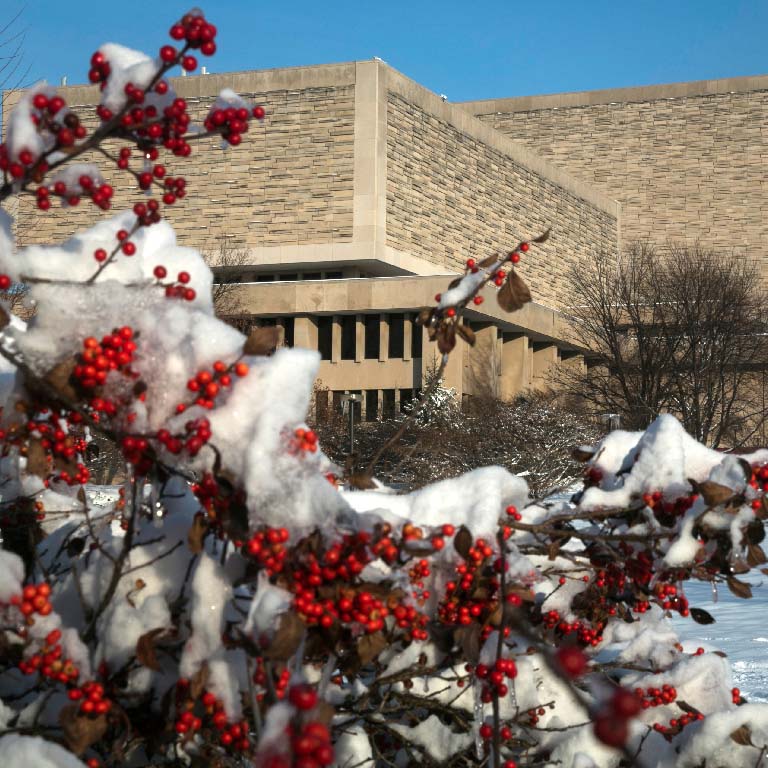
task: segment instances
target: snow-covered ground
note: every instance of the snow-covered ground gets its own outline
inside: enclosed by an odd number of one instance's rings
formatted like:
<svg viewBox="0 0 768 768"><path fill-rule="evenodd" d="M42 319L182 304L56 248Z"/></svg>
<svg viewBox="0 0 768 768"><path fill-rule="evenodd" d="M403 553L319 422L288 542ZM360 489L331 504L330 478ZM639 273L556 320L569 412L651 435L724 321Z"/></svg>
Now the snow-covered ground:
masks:
<svg viewBox="0 0 768 768"><path fill-rule="evenodd" d="M725 585L718 585L716 603L711 585L700 582L690 582L686 584L685 591L691 606L706 609L717 621L710 625L699 625L691 619L676 618L673 623L682 640L697 644L708 649L718 649L727 653L733 669L734 684L740 688L743 696L750 701L768 702L768 577L758 572L738 576L740 580L749 582L752 586L753 598L749 600L740 599L731 594Z"/></svg>

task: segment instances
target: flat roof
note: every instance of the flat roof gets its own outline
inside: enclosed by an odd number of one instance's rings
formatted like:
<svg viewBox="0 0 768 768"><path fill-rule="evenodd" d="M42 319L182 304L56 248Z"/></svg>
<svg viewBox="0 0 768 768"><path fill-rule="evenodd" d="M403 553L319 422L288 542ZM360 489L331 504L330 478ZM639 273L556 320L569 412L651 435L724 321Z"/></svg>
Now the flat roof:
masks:
<svg viewBox="0 0 768 768"><path fill-rule="evenodd" d="M641 102L668 99L677 99L745 92L768 91L768 75L756 75L731 78L596 90L457 102L462 107L474 114L490 114L496 112L513 112L593 106L603 104Z"/></svg>

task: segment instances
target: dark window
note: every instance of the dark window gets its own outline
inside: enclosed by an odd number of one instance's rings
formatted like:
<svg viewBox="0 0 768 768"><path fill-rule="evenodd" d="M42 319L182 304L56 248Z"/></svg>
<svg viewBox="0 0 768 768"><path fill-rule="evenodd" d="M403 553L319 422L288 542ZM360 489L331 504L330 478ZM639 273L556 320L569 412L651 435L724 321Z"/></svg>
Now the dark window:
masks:
<svg viewBox="0 0 768 768"><path fill-rule="evenodd" d="M345 315L340 317L341 331L341 360L354 360L356 357L356 323L354 315Z"/></svg>
<svg viewBox="0 0 768 768"><path fill-rule="evenodd" d="M400 389L400 409L402 413L405 407L413 398L413 389Z"/></svg>
<svg viewBox="0 0 768 768"><path fill-rule="evenodd" d="M271 274L267 275L261 275L261 274L256 276L256 282L270 282L274 280L274 275Z"/></svg>
<svg viewBox="0 0 768 768"><path fill-rule="evenodd" d="M344 274L340 271L333 271L329 272L325 272L325 279L342 279L343 275Z"/></svg>
<svg viewBox="0 0 768 768"><path fill-rule="evenodd" d="M378 359L380 355L380 315L365 315L365 359Z"/></svg>
<svg viewBox="0 0 768 768"><path fill-rule="evenodd" d="M367 390L365 393L366 421L375 421L378 416L378 390Z"/></svg>
<svg viewBox="0 0 768 768"><path fill-rule="evenodd" d="M354 414L354 422L359 424L362 420L362 411L364 403L364 399L356 402L354 401L349 401L347 407L352 407ZM362 395L362 391L356 390L358 391L351 391L350 394ZM347 418L349 418L349 414L347 412Z"/></svg>
<svg viewBox="0 0 768 768"><path fill-rule="evenodd" d="M292 347L294 346L294 339L295 319L292 317L287 317L283 319L284 325L284 342L285 346Z"/></svg>
<svg viewBox="0 0 768 768"><path fill-rule="evenodd" d="M402 359L404 355L404 316L400 314L389 315L389 334L388 357L391 359Z"/></svg>
<svg viewBox="0 0 768 768"><path fill-rule="evenodd" d="M297 281L298 277L297 273L286 273L284 274L278 274L276 279L279 281Z"/></svg>
<svg viewBox="0 0 768 768"><path fill-rule="evenodd" d="M330 360L332 355L332 318L329 316L322 316L317 319L318 339L318 351L320 352L322 360Z"/></svg>
<svg viewBox="0 0 768 768"><path fill-rule="evenodd" d="M341 398L345 391L333 391L332 396L332 403L334 412L338 413L342 413L342 402Z"/></svg>
<svg viewBox="0 0 768 768"><path fill-rule="evenodd" d="M411 352L411 358L422 358L423 351L422 350L422 327L411 320L408 321L412 323Z"/></svg>
<svg viewBox="0 0 768 768"><path fill-rule="evenodd" d="M312 272L310 273L304 273L303 275L303 279L306 280L320 280L321 278L321 273L319 272Z"/></svg>
<svg viewBox="0 0 768 768"><path fill-rule="evenodd" d="M382 409L384 419L385 418L393 418L395 414L395 389L386 389L382 391L383 398Z"/></svg>

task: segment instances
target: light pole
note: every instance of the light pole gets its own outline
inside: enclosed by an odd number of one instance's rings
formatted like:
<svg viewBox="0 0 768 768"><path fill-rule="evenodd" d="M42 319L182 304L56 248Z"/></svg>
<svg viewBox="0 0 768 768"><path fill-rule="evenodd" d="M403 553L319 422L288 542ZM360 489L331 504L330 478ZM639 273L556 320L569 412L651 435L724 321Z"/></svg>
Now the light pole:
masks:
<svg viewBox="0 0 768 768"><path fill-rule="evenodd" d="M345 408L348 409L349 415L349 438L350 446L349 451L350 455L354 453L354 430L355 404L358 403L362 404L363 397L362 394L352 394L346 393L341 396L342 412L343 412Z"/></svg>

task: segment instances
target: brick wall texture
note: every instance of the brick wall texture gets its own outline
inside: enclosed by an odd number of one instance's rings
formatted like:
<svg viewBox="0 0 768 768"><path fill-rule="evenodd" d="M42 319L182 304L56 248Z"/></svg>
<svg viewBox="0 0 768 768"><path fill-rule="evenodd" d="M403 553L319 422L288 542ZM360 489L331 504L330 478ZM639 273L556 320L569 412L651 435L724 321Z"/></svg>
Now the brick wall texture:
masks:
<svg viewBox="0 0 768 768"><path fill-rule="evenodd" d="M768 175L765 168L768 157L768 91L753 91L571 107L478 115L482 120L584 181L592 184L621 202L621 242L639 239L685 241L699 240L720 249L735 249L762 261L764 274L768 269Z"/></svg>
<svg viewBox="0 0 768 768"><path fill-rule="evenodd" d="M530 286L535 300L556 309L569 302L564 275L570 264L600 250L615 251L617 236L616 218L518 163L509 156L464 133L390 91L387 106L387 245L440 264L462 267L468 257L483 257L497 250L513 247L518 241L552 227L552 237L544 247L531 249L519 266Z"/></svg>
<svg viewBox="0 0 768 768"><path fill-rule="evenodd" d="M168 160L168 173L180 172L186 178L189 195L175 207L169 209L168 219L175 226L180 242L210 252L217 249L223 235L232 246L245 247L316 244L351 241L352 235L354 112L354 85L240 94L265 106L268 115L261 125L254 120L240 147L221 150L219 141L211 139L195 143L191 158ZM46 215L36 215L33 203L25 199L20 202L18 236L22 244L59 241L93 222L98 214L93 206L86 203L75 209L52 208ZM140 198L137 188L127 183L125 173L108 172L104 159L93 158L116 188L115 210L124 209ZM187 98L192 119L200 122L207 113L213 98ZM92 114L93 107L74 107L80 115Z"/></svg>

